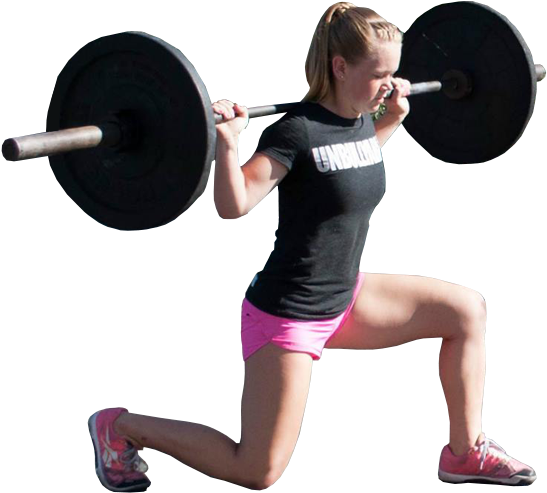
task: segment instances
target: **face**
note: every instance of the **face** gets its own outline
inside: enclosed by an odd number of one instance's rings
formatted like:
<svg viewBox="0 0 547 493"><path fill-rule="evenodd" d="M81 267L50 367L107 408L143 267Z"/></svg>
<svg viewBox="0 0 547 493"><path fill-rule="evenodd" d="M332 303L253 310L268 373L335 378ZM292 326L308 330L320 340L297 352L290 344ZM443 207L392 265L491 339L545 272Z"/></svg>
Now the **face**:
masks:
<svg viewBox="0 0 547 493"><path fill-rule="evenodd" d="M383 101L383 96L392 89L391 78L398 69L400 61L402 44L398 42L382 42L378 47L376 54L373 58L363 59L354 65L347 64L341 56L339 61L334 61L334 71L343 97L352 110L358 113L369 113L376 112Z"/></svg>

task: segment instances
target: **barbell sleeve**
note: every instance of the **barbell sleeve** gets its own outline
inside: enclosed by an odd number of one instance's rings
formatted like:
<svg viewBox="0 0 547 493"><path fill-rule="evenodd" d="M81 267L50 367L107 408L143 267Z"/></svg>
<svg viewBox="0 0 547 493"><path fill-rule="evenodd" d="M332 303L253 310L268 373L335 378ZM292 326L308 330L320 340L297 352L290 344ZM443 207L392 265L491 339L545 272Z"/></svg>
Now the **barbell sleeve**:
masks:
<svg viewBox="0 0 547 493"><path fill-rule="evenodd" d="M442 88L442 83L439 81L431 81L429 82L424 82L411 84L410 89L410 96L440 91ZM386 96L386 98L390 98L393 91L390 91Z"/></svg>
<svg viewBox="0 0 547 493"><path fill-rule="evenodd" d="M122 140L122 131L120 125L113 122L109 122L96 126L85 126L12 138L6 140L2 147L2 153L6 160L13 161L18 161L48 156L77 150L93 148L101 146L114 146Z"/></svg>

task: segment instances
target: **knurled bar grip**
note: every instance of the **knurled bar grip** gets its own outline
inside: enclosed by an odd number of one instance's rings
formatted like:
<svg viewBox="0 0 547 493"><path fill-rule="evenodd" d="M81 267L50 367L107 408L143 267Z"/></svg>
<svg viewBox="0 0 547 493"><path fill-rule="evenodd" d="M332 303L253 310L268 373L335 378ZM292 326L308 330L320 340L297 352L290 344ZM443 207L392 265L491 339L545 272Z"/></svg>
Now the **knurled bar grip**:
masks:
<svg viewBox="0 0 547 493"><path fill-rule="evenodd" d="M113 122L103 124L86 126L7 139L2 145L2 154L7 161L18 161L47 156L84 149L93 148L101 146L115 146L121 142L123 137L121 126ZM289 103L248 108L249 118L253 118L287 112L301 102ZM441 91L443 83L438 81L415 83L411 85L410 96L415 95ZM538 83L546 77L546 68L536 63L536 74ZM214 114L215 124L221 123L223 119L222 115ZM386 94L386 98L390 97L392 92ZM445 84L450 81L444 81Z"/></svg>

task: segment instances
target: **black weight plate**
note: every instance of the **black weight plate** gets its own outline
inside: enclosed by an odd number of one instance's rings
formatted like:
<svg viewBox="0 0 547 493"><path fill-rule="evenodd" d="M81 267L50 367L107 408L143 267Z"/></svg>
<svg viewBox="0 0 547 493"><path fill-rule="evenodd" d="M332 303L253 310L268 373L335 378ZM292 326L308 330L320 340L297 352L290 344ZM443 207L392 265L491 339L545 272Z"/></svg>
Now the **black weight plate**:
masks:
<svg viewBox="0 0 547 493"><path fill-rule="evenodd" d="M475 2L456 2L440 5L426 12L415 21L404 36L399 75L413 82L433 80L440 80L447 71L453 69L467 72L472 78L472 93L463 99L455 100L449 98L442 92L418 96L411 99L411 110L403 124L412 137L433 156L443 161L460 164L485 162L495 158L507 151L520 137L532 115L536 92L536 73L531 53L519 32L505 17L489 7Z"/></svg>
<svg viewBox="0 0 547 493"><path fill-rule="evenodd" d="M48 112L47 131L100 123L117 116L127 117L138 123L138 139L136 144L124 150L101 148L81 150L50 157L50 163L57 179L69 196L89 215L102 224L121 230L140 230L164 225L185 211L204 191L214 156L216 133L211 103L205 87L195 69L179 50L158 38L141 32L127 32L100 38L86 45L71 58L58 77Z"/></svg>

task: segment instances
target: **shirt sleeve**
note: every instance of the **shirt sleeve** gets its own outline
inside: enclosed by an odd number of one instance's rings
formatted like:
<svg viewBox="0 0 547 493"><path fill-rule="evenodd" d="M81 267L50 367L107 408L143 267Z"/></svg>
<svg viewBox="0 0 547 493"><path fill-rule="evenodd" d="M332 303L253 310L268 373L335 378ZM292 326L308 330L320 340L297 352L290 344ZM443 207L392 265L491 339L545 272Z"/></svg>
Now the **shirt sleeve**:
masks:
<svg viewBox="0 0 547 493"><path fill-rule="evenodd" d="M256 151L267 155L275 159L283 164L290 170L297 159L307 149L307 138L306 129L304 123L301 119L291 115L286 115L268 127L263 132L259 141Z"/></svg>

